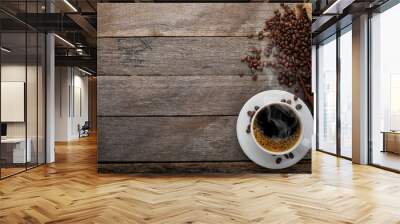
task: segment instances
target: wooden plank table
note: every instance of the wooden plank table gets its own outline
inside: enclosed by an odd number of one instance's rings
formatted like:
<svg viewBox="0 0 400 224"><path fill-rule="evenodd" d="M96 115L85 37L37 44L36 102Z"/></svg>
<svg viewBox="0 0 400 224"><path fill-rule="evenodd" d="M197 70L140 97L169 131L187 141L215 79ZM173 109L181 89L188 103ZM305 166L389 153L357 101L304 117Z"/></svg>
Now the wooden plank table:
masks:
<svg viewBox="0 0 400 224"><path fill-rule="evenodd" d="M279 85L276 75L272 70L267 70L265 75L260 76L257 82L252 81L250 76L238 77L240 73L250 74L246 64L240 62L240 58L252 47L262 48L268 44L268 40L264 41L248 38L248 34L255 34L263 28L265 20L273 15L279 4L261 3L125 3L98 3L98 12L98 159L100 172L165 172L169 173L184 172L281 172L307 173L311 172L311 159L310 154L295 166L281 171L268 170L257 166L244 155L237 141L236 134L236 120L241 107L252 95L269 89L294 90Z"/></svg>

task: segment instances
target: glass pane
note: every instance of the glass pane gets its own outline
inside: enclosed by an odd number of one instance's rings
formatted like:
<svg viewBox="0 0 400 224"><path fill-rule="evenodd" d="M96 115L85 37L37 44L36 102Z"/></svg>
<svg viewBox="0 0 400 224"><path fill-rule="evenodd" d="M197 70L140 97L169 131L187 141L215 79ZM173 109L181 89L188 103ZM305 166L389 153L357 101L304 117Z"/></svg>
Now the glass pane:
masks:
<svg viewBox="0 0 400 224"><path fill-rule="evenodd" d="M397 43L400 38L400 32L396 28L400 19L400 5L397 5L392 8L380 14L374 15L371 20L372 30L372 56L371 93L371 117L372 163L394 169L400 170L400 112L400 105L398 97L400 94L400 66L398 52L400 52L400 45Z"/></svg>
<svg viewBox="0 0 400 224"><path fill-rule="evenodd" d="M319 46L318 51L318 100L317 104L318 108L318 149L332 153L336 153L336 42L335 37L332 37L331 40L324 43Z"/></svg>
<svg viewBox="0 0 400 224"><path fill-rule="evenodd" d="M350 29L349 31L341 35L340 40L340 98L340 104L341 138L341 145L340 149L343 156L351 158L352 156L352 33Z"/></svg>
<svg viewBox="0 0 400 224"><path fill-rule="evenodd" d="M30 157L27 164L28 168L33 167L37 165L37 156L38 158L37 149L37 134L38 130L37 121L37 102L37 83L38 65L37 67L38 59L38 48L37 50L38 42L38 36L36 32L28 32L27 34L28 42L27 40L28 45L27 77L27 93L26 97L27 111L27 142L28 146L27 148L29 153L28 154Z"/></svg>
<svg viewBox="0 0 400 224"><path fill-rule="evenodd" d="M39 34L38 57L38 75L37 79L38 83L38 144L37 142L38 148L38 163L41 164L45 163L45 61L46 57L45 50L45 35L41 33Z"/></svg>
<svg viewBox="0 0 400 224"><path fill-rule="evenodd" d="M25 170L26 161L30 159L30 151L26 152L26 137L25 102L26 80L27 69L26 62L26 32L16 32L14 33L1 33L1 41L2 47L9 50L1 50L2 57L1 58L1 122L2 126L1 147L1 168L2 177L8 176Z"/></svg>

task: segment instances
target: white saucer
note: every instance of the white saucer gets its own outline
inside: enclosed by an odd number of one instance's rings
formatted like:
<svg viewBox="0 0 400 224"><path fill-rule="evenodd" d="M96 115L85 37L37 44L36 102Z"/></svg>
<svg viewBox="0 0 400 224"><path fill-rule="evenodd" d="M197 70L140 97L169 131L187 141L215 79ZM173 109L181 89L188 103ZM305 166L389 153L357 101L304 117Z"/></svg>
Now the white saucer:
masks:
<svg viewBox="0 0 400 224"><path fill-rule="evenodd" d="M269 90L257 94L248 100L242 108L238 117L237 124L237 137L240 145L243 151L248 158L260 166L271 169L283 169L292 166L301 160L311 148L313 129L313 118L311 112L303 101L299 98L294 102L294 95L288 92L279 90ZM297 104L301 104L302 108L298 112L304 126L304 130L302 142L299 144L297 148L292 151L294 157L293 159L287 158L283 155L277 156L271 154L257 146L252 137L251 134L246 132L247 127L250 123L250 118L247 113L250 110L255 111L254 107L257 106L261 107L268 104L280 102L283 99L290 100L292 101L291 105L294 109ZM282 159L280 163L275 163L278 156Z"/></svg>

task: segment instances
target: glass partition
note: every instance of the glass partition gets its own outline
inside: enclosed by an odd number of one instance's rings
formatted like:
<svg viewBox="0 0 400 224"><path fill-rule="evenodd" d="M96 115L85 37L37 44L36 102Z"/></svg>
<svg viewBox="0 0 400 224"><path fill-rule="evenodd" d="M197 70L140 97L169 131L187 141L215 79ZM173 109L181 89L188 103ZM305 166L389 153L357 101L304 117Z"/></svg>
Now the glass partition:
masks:
<svg viewBox="0 0 400 224"><path fill-rule="evenodd" d="M38 146L37 153L37 161L39 165L45 163L46 156L45 146L46 148L45 141L45 120L46 110L45 106L46 106L45 102L46 96L45 97L46 91L46 83L45 85L46 79L45 73L46 59L46 41L45 34L41 33L38 33L38 62L37 69L38 67L37 84L37 104L38 102L37 109L37 116L38 114L37 121L37 148Z"/></svg>
<svg viewBox="0 0 400 224"><path fill-rule="evenodd" d="M340 41L340 100L340 153L342 157L352 158L352 34L351 25L341 32Z"/></svg>
<svg viewBox="0 0 400 224"><path fill-rule="evenodd" d="M397 27L400 20L400 3L382 13L374 15L371 19L371 53L370 102L370 131L371 149L370 154L372 164L396 170L400 170L400 101L398 97L400 94L400 68L399 57L400 47L399 43L400 37L400 33Z"/></svg>
<svg viewBox="0 0 400 224"><path fill-rule="evenodd" d="M337 75L336 66L336 36L332 36L332 37L320 44L317 51L318 62L318 75L317 80L318 90L317 102L318 118L317 149L336 154L336 134L337 130L336 119L336 79Z"/></svg>
<svg viewBox="0 0 400 224"><path fill-rule="evenodd" d="M14 18L12 14L7 14L0 12L0 19L9 21L6 23L0 23L0 47L1 45L0 70L0 88L1 92L0 103L1 138L0 151L0 178L4 178L37 166L41 164L45 163L45 61L46 57L45 46L46 43L45 34L28 25ZM38 13L43 11L43 1L19 1L17 11L20 15L25 12L34 13ZM9 3L1 2L0 6L7 6L11 8L15 6L14 2Z"/></svg>
<svg viewBox="0 0 400 224"><path fill-rule="evenodd" d="M26 121L25 112L26 82L27 68L26 63L27 59L26 36L26 32L1 33L1 44L2 48L1 65L1 108L1 130L2 128L0 151L1 149L1 174L3 178L25 170L27 160L30 161L30 151L26 149Z"/></svg>

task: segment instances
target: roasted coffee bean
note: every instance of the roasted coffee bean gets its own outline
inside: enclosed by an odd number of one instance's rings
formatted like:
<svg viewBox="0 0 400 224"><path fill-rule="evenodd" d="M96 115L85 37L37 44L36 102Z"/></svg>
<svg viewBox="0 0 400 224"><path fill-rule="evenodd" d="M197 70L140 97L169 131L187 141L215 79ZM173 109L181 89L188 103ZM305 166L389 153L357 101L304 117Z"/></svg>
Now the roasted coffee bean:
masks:
<svg viewBox="0 0 400 224"><path fill-rule="evenodd" d="M280 164L282 160L282 158L278 157L275 162L278 164Z"/></svg>
<svg viewBox="0 0 400 224"><path fill-rule="evenodd" d="M286 101L286 99L281 99L281 101L279 102L285 103Z"/></svg>
<svg viewBox="0 0 400 224"><path fill-rule="evenodd" d="M258 110L260 107L259 106L255 106L255 110Z"/></svg>
<svg viewBox="0 0 400 224"><path fill-rule="evenodd" d="M294 158L294 155L291 151L289 154L289 158L292 159Z"/></svg>
<svg viewBox="0 0 400 224"><path fill-rule="evenodd" d="M298 96L296 95L294 95L294 100L297 101L298 100Z"/></svg>
<svg viewBox="0 0 400 224"><path fill-rule="evenodd" d="M246 133L250 133L251 131L250 125L248 125L246 131Z"/></svg>
<svg viewBox="0 0 400 224"><path fill-rule="evenodd" d="M291 104L291 100L289 99L285 102L290 105Z"/></svg>
<svg viewBox="0 0 400 224"><path fill-rule="evenodd" d="M301 104L297 104L295 108L298 110L301 110L302 109L302 105Z"/></svg>
<svg viewBox="0 0 400 224"><path fill-rule="evenodd" d="M311 105L312 101L312 94L310 85L311 81L311 40L310 29L312 21L308 16L306 10L300 7L292 8L286 5L281 5L281 10L275 10L274 15L265 21L264 28L255 34L260 40L266 37L268 38L268 45L263 49L265 58L273 57L274 59L273 63L261 63L262 67L269 67L276 70L278 77L285 76L285 78L279 79L279 84L289 87L292 87L299 84L293 91L297 93L302 90L305 98ZM260 55L262 51L255 48L250 50L253 54ZM249 68L261 71L257 64L252 64ZM248 63L253 61L255 59L250 59ZM259 62L261 59L256 58Z"/></svg>
<svg viewBox="0 0 400 224"><path fill-rule="evenodd" d="M252 39L254 36L254 34L249 34L247 37L250 39Z"/></svg>
<svg viewBox="0 0 400 224"><path fill-rule="evenodd" d="M289 155L287 154L284 155L286 159L289 159Z"/></svg>
<svg viewBox="0 0 400 224"><path fill-rule="evenodd" d="M253 116L255 112L253 111L249 111L247 112L248 116L252 117Z"/></svg>

